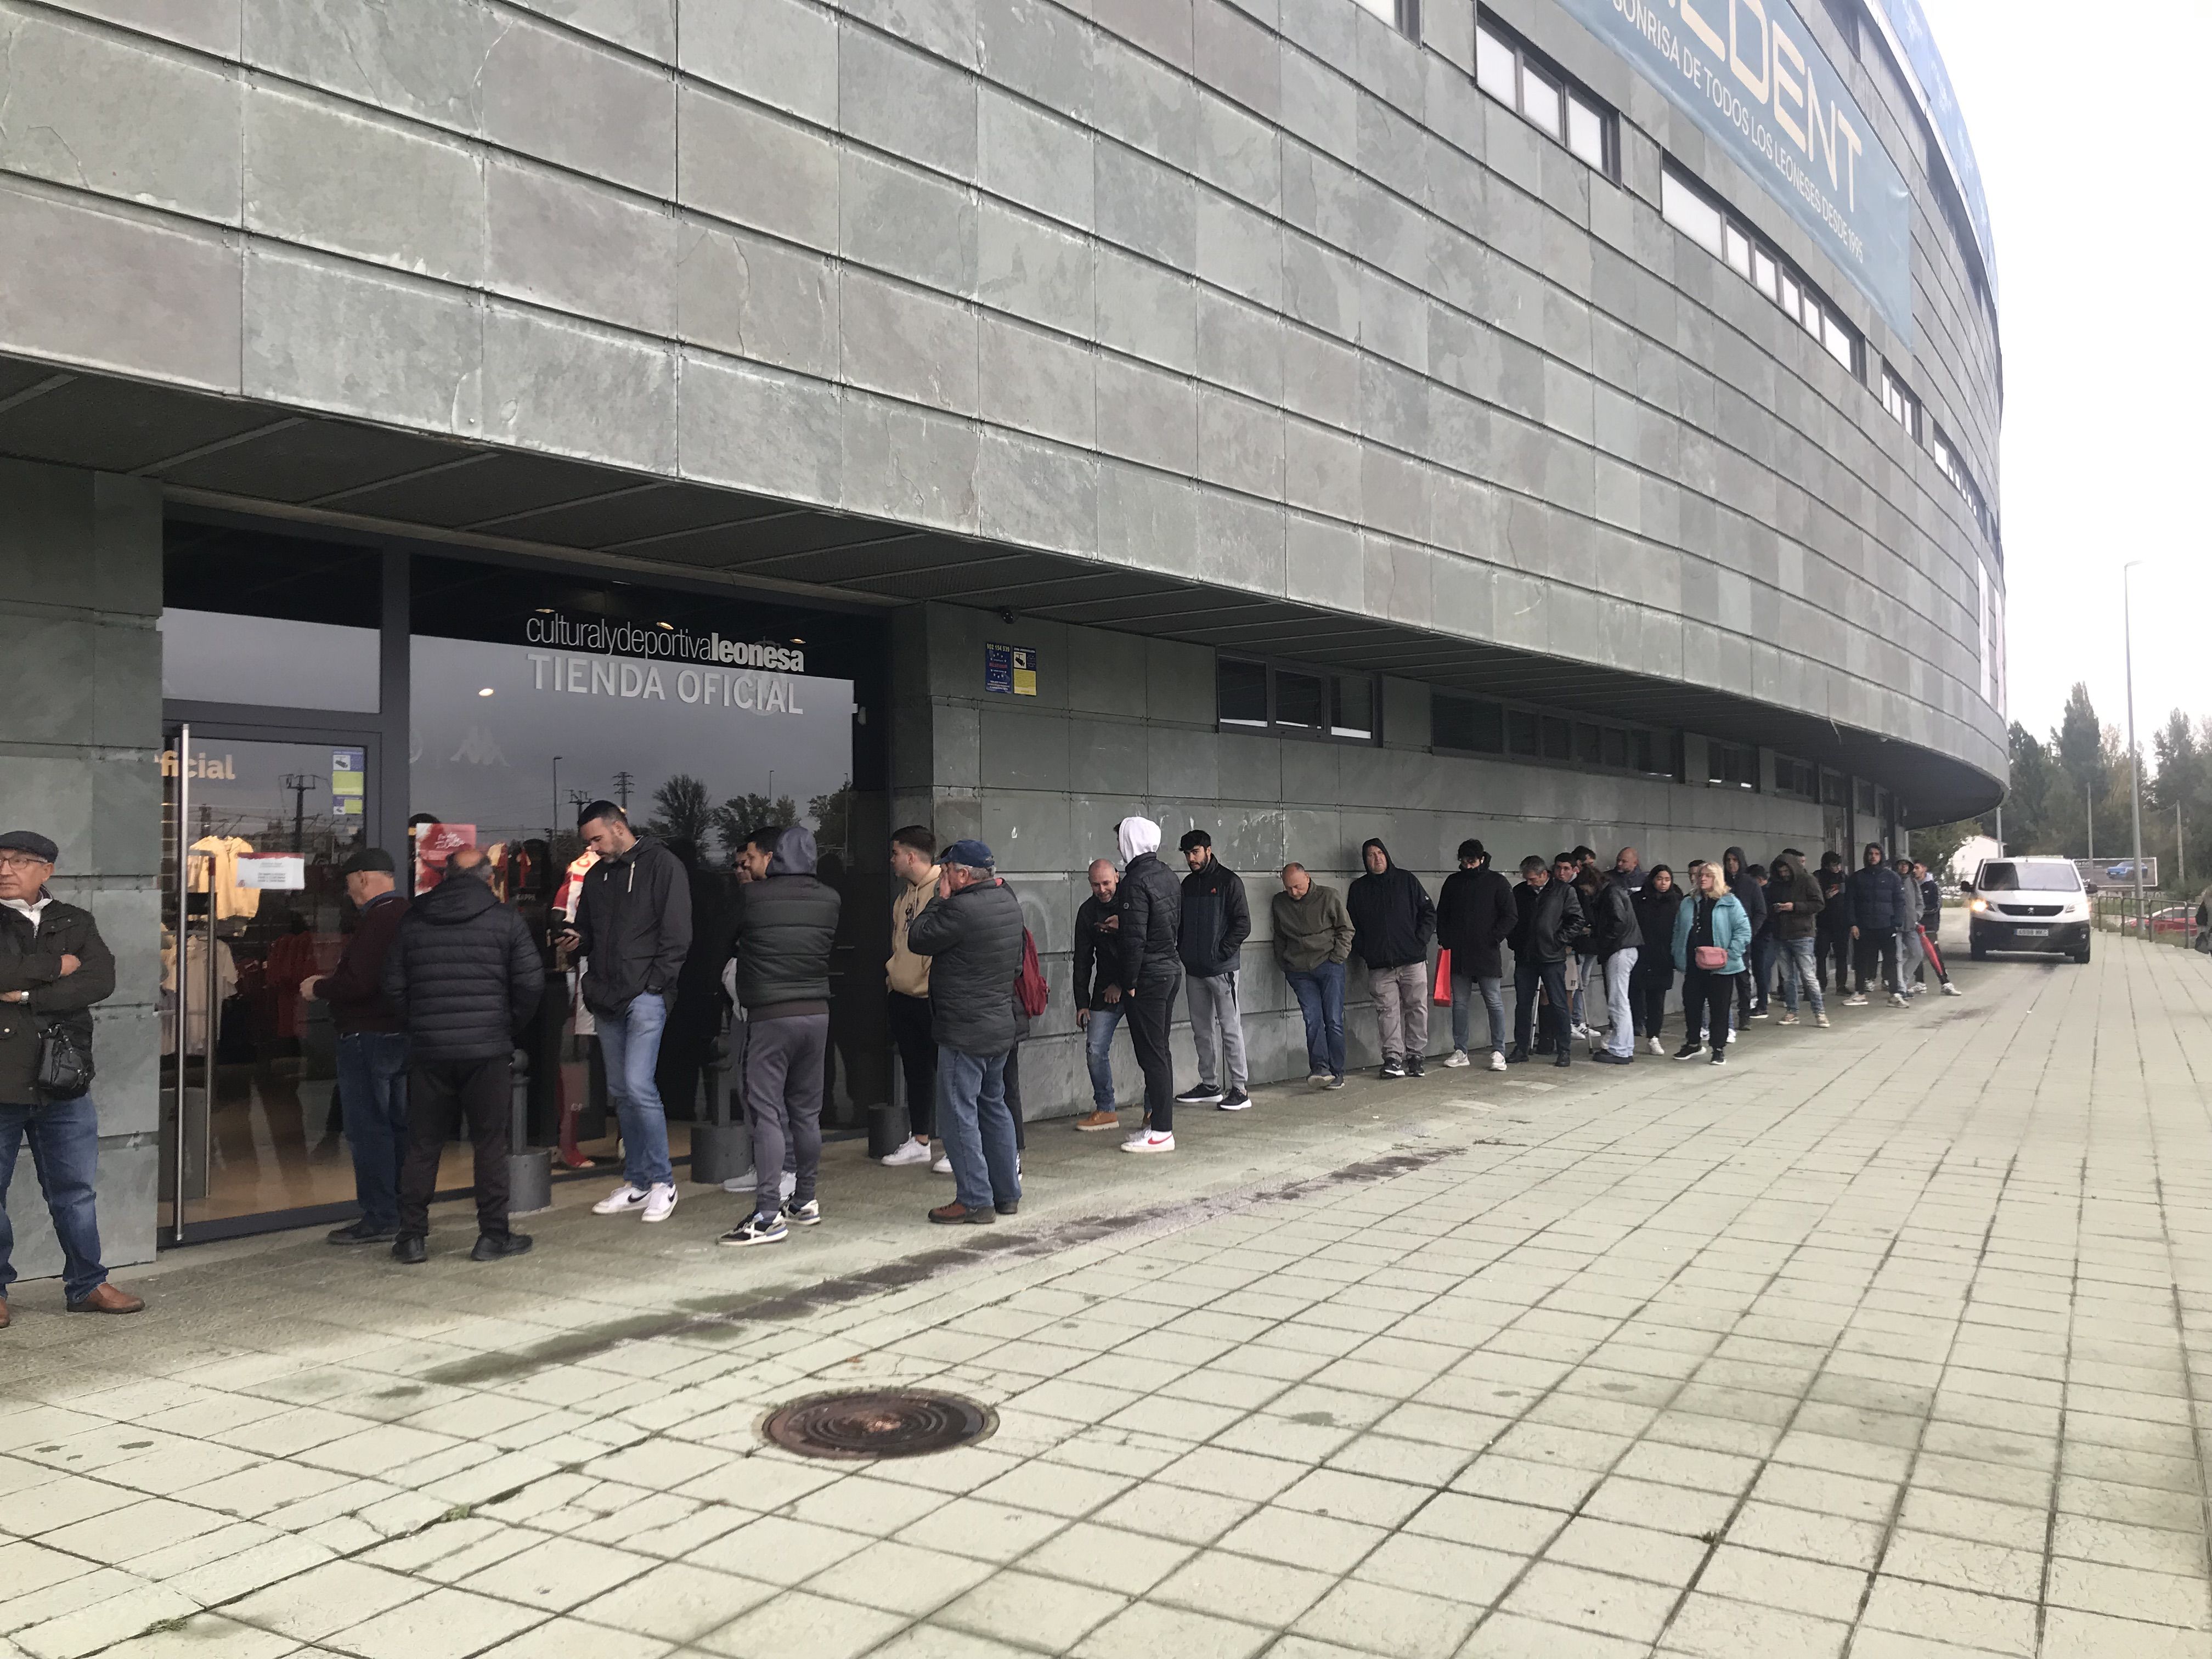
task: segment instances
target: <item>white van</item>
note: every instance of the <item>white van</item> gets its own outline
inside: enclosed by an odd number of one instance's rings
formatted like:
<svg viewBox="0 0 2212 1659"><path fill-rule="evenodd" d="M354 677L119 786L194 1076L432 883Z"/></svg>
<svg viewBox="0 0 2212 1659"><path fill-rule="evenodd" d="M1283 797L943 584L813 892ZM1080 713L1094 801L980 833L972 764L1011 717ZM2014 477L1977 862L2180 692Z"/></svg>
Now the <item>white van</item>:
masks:
<svg viewBox="0 0 2212 1659"><path fill-rule="evenodd" d="M1972 958L1984 961L1991 950L2064 955L2081 964L2091 960L2091 919L2089 896L2073 862L2055 856L1984 860L1965 889L1970 897L1969 943Z"/></svg>

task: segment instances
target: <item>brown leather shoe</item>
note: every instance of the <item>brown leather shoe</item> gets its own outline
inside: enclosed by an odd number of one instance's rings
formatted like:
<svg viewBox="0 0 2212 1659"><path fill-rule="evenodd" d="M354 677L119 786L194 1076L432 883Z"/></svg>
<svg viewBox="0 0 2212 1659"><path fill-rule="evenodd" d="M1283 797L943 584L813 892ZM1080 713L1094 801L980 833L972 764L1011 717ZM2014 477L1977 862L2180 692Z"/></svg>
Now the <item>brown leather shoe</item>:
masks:
<svg viewBox="0 0 2212 1659"><path fill-rule="evenodd" d="M928 1211L928 1219L933 1223L945 1224L987 1224L995 1222L995 1213L990 1209L970 1209L957 1200Z"/></svg>
<svg viewBox="0 0 2212 1659"><path fill-rule="evenodd" d="M111 1284L104 1282L84 1297L68 1304L68 1311L117 1315L132 1314L142 1310L145 1304L141 1298L123 1291Z"/></svg>
<svg viewBox="0 0 2212 1659"><path fill-rule="evenodd" d="M1079 1132L1096 1132L1117 1129L1121 1126L1118 1113L1101 1109L1076 1119L1073 1126Z"/></svg>

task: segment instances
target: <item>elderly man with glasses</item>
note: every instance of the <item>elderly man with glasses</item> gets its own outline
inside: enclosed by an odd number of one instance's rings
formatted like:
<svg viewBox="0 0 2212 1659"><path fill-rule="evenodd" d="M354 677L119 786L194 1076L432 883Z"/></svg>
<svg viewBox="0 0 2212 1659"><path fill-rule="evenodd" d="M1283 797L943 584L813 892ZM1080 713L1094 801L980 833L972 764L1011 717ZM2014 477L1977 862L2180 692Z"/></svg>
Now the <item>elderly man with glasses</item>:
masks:
<svg viewBox="0 0 2212 1659"><path fill-rule="evenodd" d="M16 1275L12 1262L13 1230L3 1205L20 1151L26 1140L63 1254L64 1303L70 1312L136 1313L143 1302L109 1283L100 1260L94 1193L99 1131L97 1110L90 1092L93 1030L90 1010L115 990L115 964L89 911L55 900L44 890L58 855L55 842L33 831L0 833L0 1328L10 1323L5 1297Z"/></svg>

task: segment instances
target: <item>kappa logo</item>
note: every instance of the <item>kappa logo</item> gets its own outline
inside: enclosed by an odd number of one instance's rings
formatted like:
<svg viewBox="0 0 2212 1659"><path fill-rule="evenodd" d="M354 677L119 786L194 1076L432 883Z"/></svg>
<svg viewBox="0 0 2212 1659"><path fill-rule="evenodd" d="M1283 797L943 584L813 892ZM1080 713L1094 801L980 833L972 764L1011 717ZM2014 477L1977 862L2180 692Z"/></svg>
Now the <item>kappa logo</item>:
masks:
<svg viewBox="0 0 2212 1659"><path fill-rule="evenodd" d="M453 763L489 767L506 767L509 764L492 734L482 725L471 726L450 760Z"/></svg>

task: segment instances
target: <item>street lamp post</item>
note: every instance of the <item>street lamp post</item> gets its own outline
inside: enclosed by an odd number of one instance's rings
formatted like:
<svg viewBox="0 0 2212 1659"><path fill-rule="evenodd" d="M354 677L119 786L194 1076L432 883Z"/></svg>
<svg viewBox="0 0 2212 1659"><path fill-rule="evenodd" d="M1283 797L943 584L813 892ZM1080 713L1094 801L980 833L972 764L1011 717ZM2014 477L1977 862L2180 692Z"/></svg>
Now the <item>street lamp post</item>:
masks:
<svg viewBox="0 0 2212 1659"><path fill-rule="evenodd" d="M2139 937L2144 933L2144 909L2140 757L2136 734L2132 672L2130 572L2145 561L2138 560L2124 564L2124 642L2127 690L2127 713L2131 781L2133 835L2133 855L2132 873L2136 916Z"/></svg>

